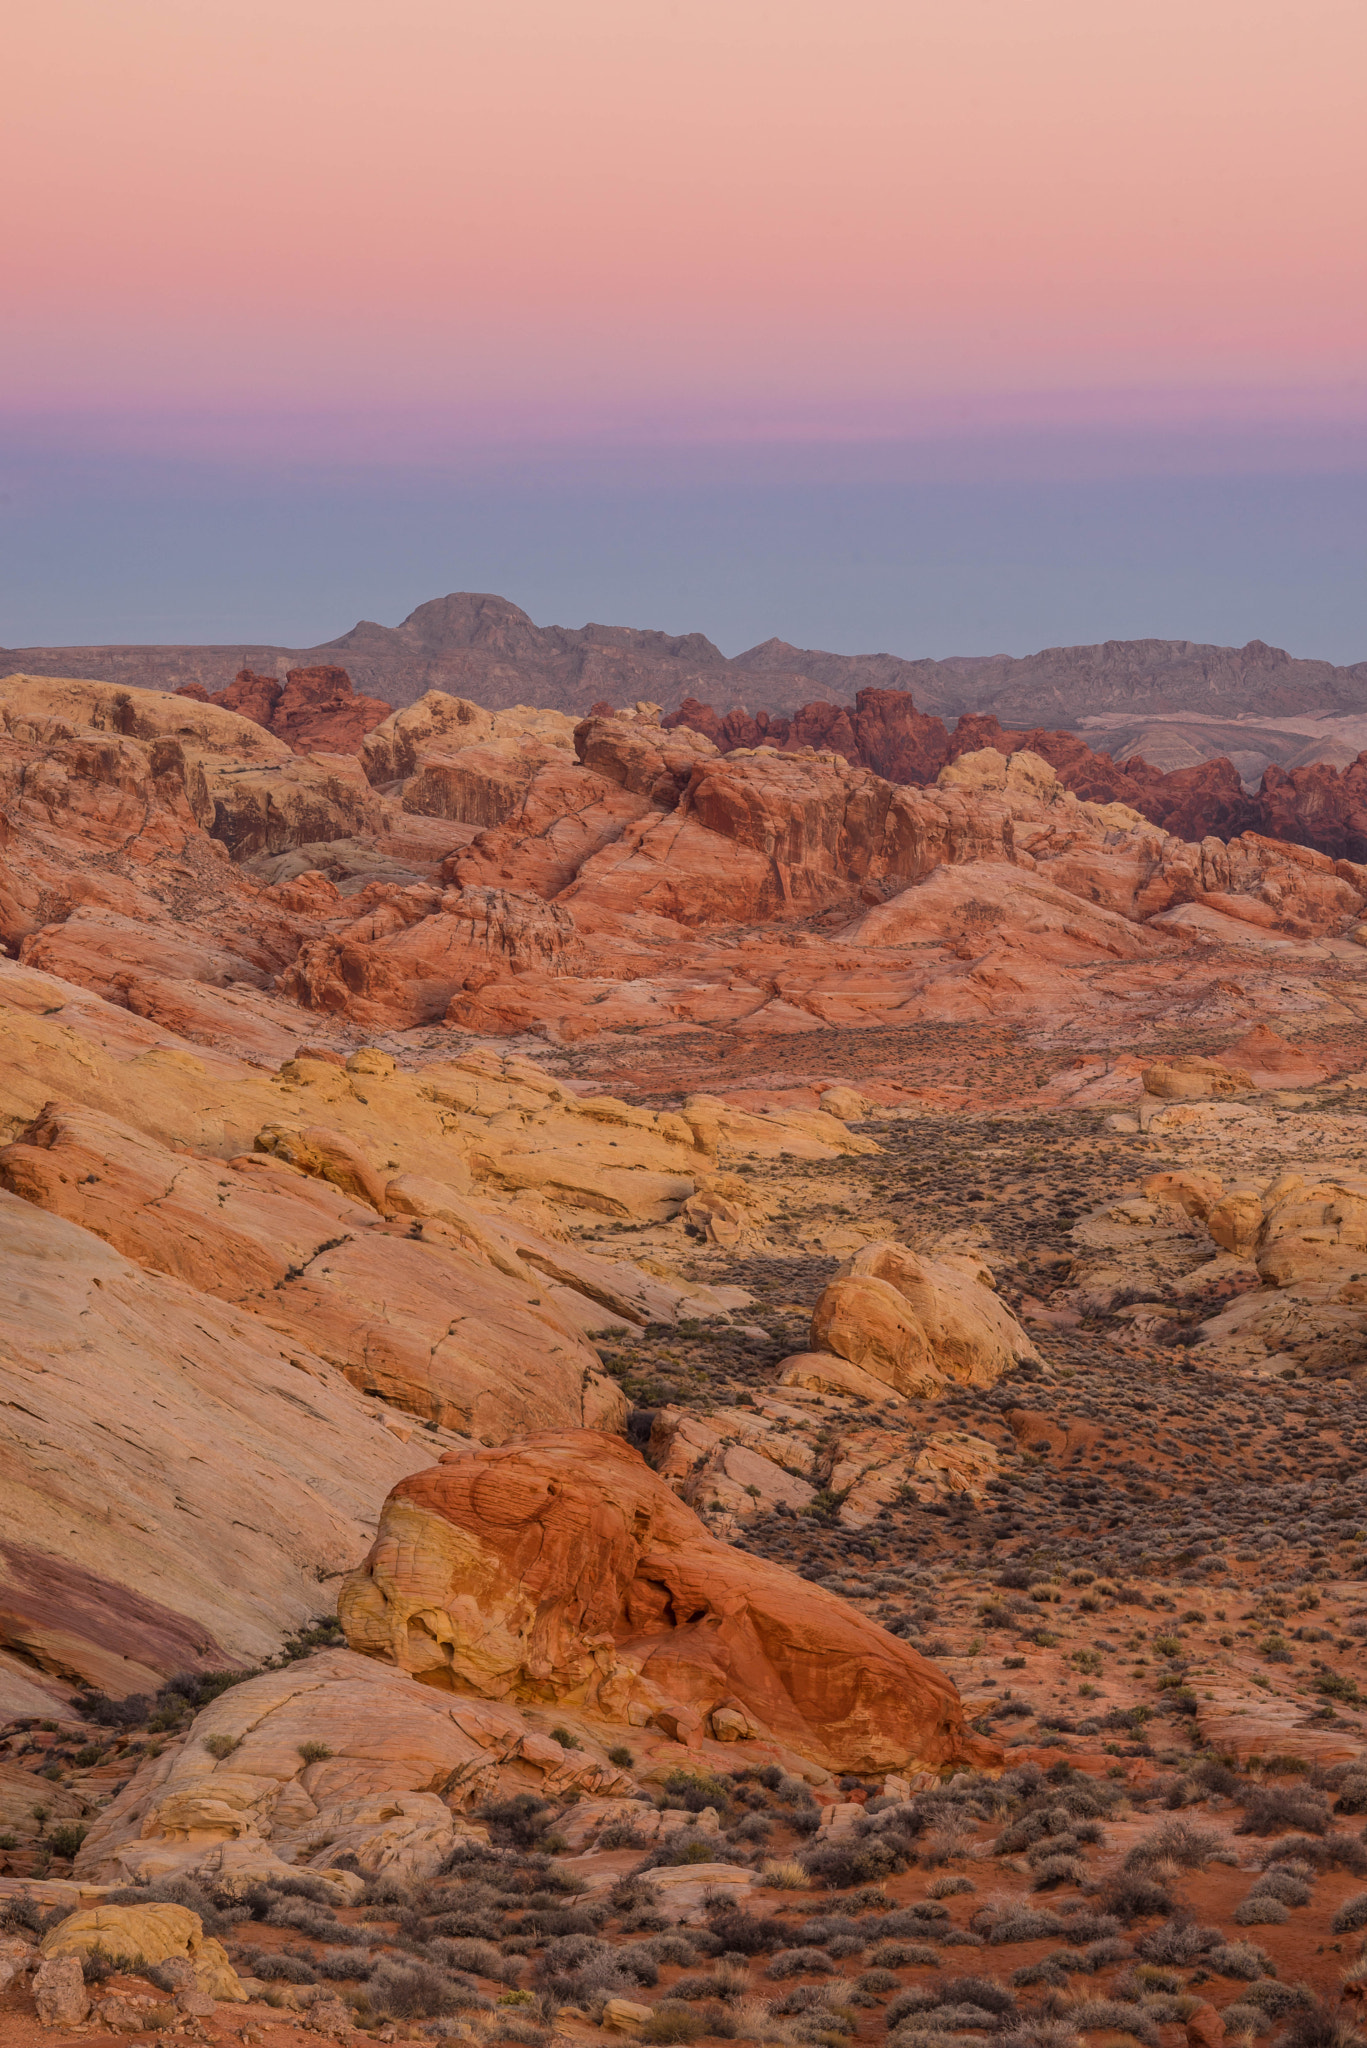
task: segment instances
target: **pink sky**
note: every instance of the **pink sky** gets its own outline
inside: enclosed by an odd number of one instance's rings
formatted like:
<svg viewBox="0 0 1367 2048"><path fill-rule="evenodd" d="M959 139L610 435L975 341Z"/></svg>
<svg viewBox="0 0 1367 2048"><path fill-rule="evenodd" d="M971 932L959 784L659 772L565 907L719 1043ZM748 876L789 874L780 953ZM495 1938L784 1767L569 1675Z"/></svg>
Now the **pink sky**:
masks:
<svg viewBox="0 0 1367 2048"><path fill-rule="evenodd" d="M285 418L310 414L435 412L465 435L573 436L584 431L742 436L899 432L1008 417L1358 416L1366 412L1367 8L1356 0L298 0L42 0L9 24L0 162L7 192L0 404L8 413Z"/></svg>

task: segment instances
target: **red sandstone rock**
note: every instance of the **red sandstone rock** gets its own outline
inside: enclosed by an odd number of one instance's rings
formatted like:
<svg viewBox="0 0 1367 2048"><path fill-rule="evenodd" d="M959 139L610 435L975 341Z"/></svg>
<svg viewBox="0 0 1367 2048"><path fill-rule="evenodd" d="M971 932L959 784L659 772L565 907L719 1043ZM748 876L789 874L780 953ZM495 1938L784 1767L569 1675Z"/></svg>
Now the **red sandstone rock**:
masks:
<svg viewBox="0 0 1367 2048"><path fill-rule="evenodd" d="M175 694L195 701L212 704L245 717L283 739L296 752L359 753L365 734L391 716L392 707L384 701L355 693L347 670L333 665L288 670L285 683L243 668L230 686L210 696L199 683L184 684Z"/></svg>
<svg viewBox="0 0 1367 2048"><path fill-rule="evenodd" d="M719 1541L621 1438L572 1430L444 1458L390 1493L372 1555L342 1588L338 1611L352 1647L398 1665L429 1684L503 1699L582 1700L589 1710L638 1727L652 1720L686 1741L701 1736L714 1712L737 1700L764 1732L831 1770L878 1771L994 1762L993 1746L969 1734L957 1693L936 1667L829 1593Z"/></svg>
<svg viewBox="0 0 1367 2048"><path fill-rule="evenodd" d="M1307 844L1336 858L1360 862L1367 861L1367 752L1341 771L1324 762L1286 770L1274 764L1264 771L1259 794L1254 800L1256 829L1271 836Z"/></svg>
<svg viewBox="0 0 1367 2048"><path fill-rule="evenodd" d="M209 701L250 719L267 729L271 729L273 716L282 694L282 686L276 678L256 674L247 667L240 671L227 689L211 697Z"/></svg>
<svg viewBox="0 0 1367 2048"><path fill-rule="evenodd" d="M1222 2048L1226 2033L1224 2020L1214 2006L1207 2002L1199 2006L1187 2019L1185 2029L1188 2048Z"/></svg>
<svg viewBox="0 0 1367 2048"><path fill-rule="evenodd" d="M668 737L662 728L637 725L621 720L588 719L575 728L574 739L576 756L587 769L630 793L642 796L656 809L673 810L689 783L696 764L716 752L708 740L686 728Z"/></svg>
<svg viewBox="0 0 1367 2048"><path fill-rule="evenodd" d="M359 753L365 734L390 716L393 707L381 700L356 694L345 668L327 665L289 670L270 719L271 729L297 752Z"/></svg>
<svg viewBox="0 0 1367 2048"><path fill-rule="evenodd" d="M892 782L924 784L933 780L949 756L949 739L942 721L918 712L910 693L892 690L868 689L858 692L854 725L858 762Z"/></svg>
<svg viewBox="0 0 1367 2048"><path fill-rule="evenodd" d="M475 885L530 892L547 899L557 895L573 881L591 855L618 840L633 823L652 814L650 798L632 792L612 780L560 759L539 771L506 823L480 834L470 845L449 856L442 869L442 878L462 886Z"/></svg>

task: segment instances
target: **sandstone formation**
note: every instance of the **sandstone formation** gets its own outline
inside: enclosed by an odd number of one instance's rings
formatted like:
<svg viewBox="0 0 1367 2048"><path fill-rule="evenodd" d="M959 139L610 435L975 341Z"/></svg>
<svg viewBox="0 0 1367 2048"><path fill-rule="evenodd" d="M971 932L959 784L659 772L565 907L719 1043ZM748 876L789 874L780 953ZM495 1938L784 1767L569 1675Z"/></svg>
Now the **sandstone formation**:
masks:
<svg viewBox="0 0 1367 2048"><path fill-rule="evenodd" d="M903 1395L922 1397L943 1391L946 1380L990 1386L1011 1363L1038 1357L1034 1347L1017 1321L993 1294L990 1274L972 1259L924 1259L898 1243L873 1243L846 1262L818 1299L811 1324L811 1350L832 1353Z"/></svg>
<svg viewBox="0 0 1367 2048"><path fill-rule="evenodd" d="M45 1935L40 1946L44 1958L83 1958L98 1950L111 1957L143 1957L153 1965L184 1958L197 1988L215 2000L242 2001L245 1995L220 1940L205 1936L200 1916L182 1906L162 1903L139 1906L100 1906L71 1914Z"/></svg>
<svg viewBox="0 0 1367 2048"><path fill-rule="evenodd" d="M1025 731L1004 729L994 712L965 711L950 730L941 719L918 711L911 695L901 690L861 690L853 708L819 702L802 706L790 718L735 710L720 718L711 706L690 698L665 723L697 730L724 752L763 744L797 752L808 746L831 749L850 762L898 782L926 785L967 752L989 749L1005 755L1029 751L1051 764L1063 785L1083 799L1101 804L1122 802L1178 838L1198 841L1211 836L1227 840L1247 831L1315 848L1335 859L1367 859L1367 754L1266 766L1256 791L1247 788L1234 764L1222 755L1164 771L1132 751L1123 761L1093 749L1075 732L1039 726Z"/></svg>
<svg viewBox="0 0 1367 2048"><path fill-rule="evenodd" d="M170 1675L267 1656L283 1631L305 1624L327 1599L327 1586L364 1554L384 1489L431 1455L400 1413L359 1394L312 1347L161 1274L146 1272L89 1232L0 1192L0 1237L6 1281L0 1316L0 1378L6 1394L0 1436L6 1481L0 1502L0 1695L18 1715L64 1713L73 1684L121 1695L153 1692Z"/></svg>
<svg viewBox="0 0 1367 2048"><path fill-rule="evenodd" d="M830 1769L931 1768L986 1755L966 1731L957 1698L932 1667L837 1602L721 1545L630 1448L613 1437L586 1432L557 1437L539 1435L492 1450L452 1454L391 1492L370 1558L342 1589L338 1609L351 1646L411 1673L430 1686L506 1700L572 1701L626 1726L662 1725L686 1740L699 1737L718 1711L739 1700L761 1731Z"/></svg>
<svg viewBox="0 0 1367 2048"><path fill-rule="evenodd" d="M355 693L348 672L332 664L288 669L283 683L243 667L228 687L211 695L198 683L183 684L176 694L233 711L270 730L295 752L357 754L367 733L391 714L387 702Z"/></svg>
<svg viewBox="0 0 1367 2048"><path fill-rule="evenodd" d="M1252 1091L1252 1077L1245 1071L1221 1061L1196 1055L1183 1055L1145 1070L1142 1076L1146 1094L1167 1100L1229 1098Z"/></svg>
<svg viewBox="0 0 1367 2048"><path fill-rule="evenodd" d="M453 699L428 700L375 728L364 769L354 756L297 754L249 719L195 700L17 678L2 687L13 836L0 879L0 937L27 960L199 1041L278 1052L291 1008L374 1032L437 1025L484 1033L534 1032L566 1044L617 1031L717 1028L786 1033L934 1017L1094 1018L1120 995L1142 1004L1182 982L1188 1003L1221 979L1217 947L1266 949L1266 977L1288 950L1348 949L1364 915L1363 870L1253 835L1197 847L1163 834L1126 806L1077 800L1040 756L979 746L947 764L935 789L893 784L828 753L716 752L707 738L661 730L645 712L580 725L542 713L484 714ZM46 732L45 702L67 736Z"/></svg>

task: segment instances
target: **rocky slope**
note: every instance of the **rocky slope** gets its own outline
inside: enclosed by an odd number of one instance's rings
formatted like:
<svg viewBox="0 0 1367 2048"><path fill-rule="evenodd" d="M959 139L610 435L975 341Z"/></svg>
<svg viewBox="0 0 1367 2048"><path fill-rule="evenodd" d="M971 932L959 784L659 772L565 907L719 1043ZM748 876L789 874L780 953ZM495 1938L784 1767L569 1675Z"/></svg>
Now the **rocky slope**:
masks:
<svg viewBox="0 0 1367 2048"><path fill-rule="evenodd" d="M1367 1909L1363 1439L1357 1413L1367 1338L1367 871L1260 832L1190 843L1124 804L1077 794L1040 752L987 733L915 787L820 747L743 747L642 715L582 719L435 696L371 725L331 683L233 707L93 682L18 677L0 687L0 1865L0 2015L6 2042L76 2044L89 2030L229 2042L412 2035L548 2048L552 2040L969 2043L1217 2048L1222 2037L1339 2048Z"/></svg>

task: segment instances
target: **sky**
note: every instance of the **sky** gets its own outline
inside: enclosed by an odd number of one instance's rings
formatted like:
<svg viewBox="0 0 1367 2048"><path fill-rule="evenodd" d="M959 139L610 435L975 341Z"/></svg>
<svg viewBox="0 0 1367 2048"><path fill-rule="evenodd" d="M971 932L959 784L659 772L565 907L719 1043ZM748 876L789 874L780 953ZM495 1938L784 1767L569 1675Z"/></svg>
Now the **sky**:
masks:
<svg viewBox="0 0 1367 2048"><path fill-rule="evenodd" d="M943 655L1145 634L1239 642L1254 636L1344 661L1367 657L1367 10L1349 0L498 0L43 0L9 28L0 166L7 194L0 329L0 643L254 638L303 645L453 588L499 589L544 622L595 619L707 632L730 652L774 632L801 644Z"/></svg>

